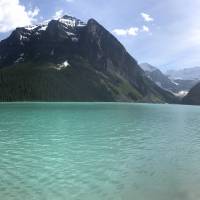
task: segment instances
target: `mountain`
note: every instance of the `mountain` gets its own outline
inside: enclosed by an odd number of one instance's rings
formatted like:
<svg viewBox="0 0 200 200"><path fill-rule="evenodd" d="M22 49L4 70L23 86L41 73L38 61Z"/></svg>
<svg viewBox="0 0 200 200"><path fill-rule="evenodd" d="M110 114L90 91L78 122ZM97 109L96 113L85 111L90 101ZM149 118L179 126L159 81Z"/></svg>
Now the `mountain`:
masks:
<svg viewBox="0 0 200 200"><path fill-rule="evenodd" d="M200 83L199 83L193 87L190 91L187 96L184 97L182 102L184 103L182 104L196 105L200 105Z"/></svg>
<svg viewBox="0 0 200 200"><path fill-rule="evenodd" d="M177 70L170 70L166 72L166 73L170 79L176 80L174 79L190 80L200 80L200 67L194 67L192 68L188 68Z"/></svg>
<svg viewBox="0 0 200 200"><path fill-rule="evenodd" d="M175 79L171 79L160 70L157 68L147 63L143 63L139 65L141 66L141 67L145 72L145 73L149 79L150 78L153 81L159 86L164 89L172 92L176 95L181 97L185 96L194 85L199 81L195 80L189 80Z"/></svg>
<svg viewBox="0 0 200 200"><path fill-rule="evenodd" d="M186 80L180 79L171 80L177 84L177 91L178 89L179 93L183 93L184 94L183 96L187 95L188 93L192 88L193 87L199 82L196 78L196 80Z"/></svg>
<svg viewBox="0 0 200 200"><path fill-rule="evenodd" d="M90 19L87 23L73 17L66 15L57 20L52 20L47 24L18 28L12 32L8 38L0 42L0 101L129 101L152 102L164 102L173 103L177 101L175 97L169 92L163 90L146 77L143 71L118 40L94 19Z"/></svg>
<svg viewBox="0 0 200 200"><path fill-rule="evenodd" d="M145 72L148 78L149 78L153 81L159 86L166 90L171 91L175 93L179 92L177 88L177 83L173 82L157 68L147 63L143 63L139 65L141 66L141 67Z"/></svg>

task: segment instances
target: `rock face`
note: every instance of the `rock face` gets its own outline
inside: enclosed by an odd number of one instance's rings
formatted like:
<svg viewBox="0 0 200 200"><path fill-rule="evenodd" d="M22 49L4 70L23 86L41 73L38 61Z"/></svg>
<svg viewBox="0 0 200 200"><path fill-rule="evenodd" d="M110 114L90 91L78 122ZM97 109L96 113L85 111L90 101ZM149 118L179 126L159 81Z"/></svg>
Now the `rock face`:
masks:
<svg viewBox="0 0 200 200"><path fill-rule="evenodd" d="M173 82L166 76L157 68L147 63L143 63L139 65L141 66L141 67L145 72L148 78L149 78L157 84L157 85L166 90L176 93L178 92L177 85L177 83Z"/></svg>
<svg viewBox="0 0 200 200"><path fill-rule="evenodd" d="M87 24L71 16L65 16L57 20L53 20L46 24L28 27L18 28L6 39L0 42L0 101L129 101L152 102L164 102L173 103L177 101L175 97L169 92L163 90L146 77L144 72L116 38L97 22L93 19L90 19Z"/></svg>
<svg viewBox="0 0 200 200"><path fill-rule="evenodd" d="M200 83L197 84L197 85L193 87L185 98L183 98L183 104L196 105L200 105Z"/></svg>

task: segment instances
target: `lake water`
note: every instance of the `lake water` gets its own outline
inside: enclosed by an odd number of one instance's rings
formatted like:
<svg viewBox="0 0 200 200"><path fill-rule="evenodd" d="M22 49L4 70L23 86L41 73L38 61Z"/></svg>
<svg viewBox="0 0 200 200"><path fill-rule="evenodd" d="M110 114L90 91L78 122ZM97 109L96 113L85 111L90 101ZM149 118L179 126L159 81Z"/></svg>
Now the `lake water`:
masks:
<svg viewBox="0 0 200 200"><path fill-rule="evenodd" d="M200 107L191 106L108 103L1 103L0 108L0 200L135 200L198 200L200 196Z"/></svg>

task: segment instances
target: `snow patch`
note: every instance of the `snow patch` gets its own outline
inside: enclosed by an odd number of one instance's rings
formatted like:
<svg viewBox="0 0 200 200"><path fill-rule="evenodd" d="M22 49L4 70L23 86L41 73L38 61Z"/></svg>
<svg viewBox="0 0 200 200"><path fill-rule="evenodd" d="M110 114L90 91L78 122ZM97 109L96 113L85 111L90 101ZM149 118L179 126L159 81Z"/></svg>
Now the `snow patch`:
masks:
<svg viewBox="0 0 200 200"><path fill-rule="evenodd" d="M65 17L58 19L58 21L65 25L69 27L82 27L86 26L86 23L83 22L75 18L70 17L68 18L63 18Z"/></svg>
<svg viewBox="0 0 200 200"><path fill-rule="evenodd" d="M78 27L85 27L86 25L87 24L81 21L78 21L77 26Z"/></svg>
<svg viewBox="0 0 200 200"><path fill-rule="evenodd" d="M33 30L39 26L37 25L28 25L30 26L26 26L25 29L31 31L29 30Z"/></svg>
<svg viewBox="0 0 200 200"><path fill-rule="evenodd" d="M184 90L182 91L181 91L177 93L175 93L176 96L181 97L185 97L189 92Z"/></svg>
<svg viewBox="0 0 200 200"><path fill-rule="evenodd" d="M178 86L180 84L178 83L173 80L171 80L172 83Z"/></svg>
<svg viewBox="0 0 200 200"><path fill-rule="evenodd" d="M87 25L84 23L80 23L76 26L79 27L85 27Z"/></svg>
<svg viewBox="0 0 200 200"><path fill-rule="evenodd" d="M75 34L71 32L67 31L64 32L69 36L75 36Z"/></svg>
<svg viewBox="0 0 200 200"><path fill-rule="evenodd" d="M46 31L46 30L48 26L47 25L43 25L37 30L40 31Z"/></svg>
<svg viewBox="0 0 200 200"><path fill-rule="evenodd" d="M18 63L24 61L24 53L21 53L19 57L19 59L18 57L15 61L15 63Z"/></svg>
<svg viewBox="0 0 200 200"><path fill-rule="evenodd" d="M75 27L76 25L76 20L74 19L68 19L60 18L58 21L66 25L71 27Z"/></svg>
<svg viewBox="0 0 200 200"><path fill-rule="evenodd" d="M33 25L27 26L26 25L25 30L32 31L36 30L37 31L46 31L46 30L48 26L48 24L41 24L37 25Z"/></svg>
<svg viewBox="0 0 200 200"><path fill-rule="evenodd" d="M20 41L28 41L29 39L29 35L28 34L24 35L20 34L20 39L19 37Z"/></svg>
<svg viewBox="0 0 200 200"><path fill-rule="evenodd" d="M76 37L72 37L71 40L74 42L78 42L80 40Z"/></svg>
<svg viewBox="0 0 200 200"><path fill-rule="evenodd" d="M56 69L59 71L67 68L71 66L70 65L68 61L67 60L65 61L61 64L57 65Z"/></svg>

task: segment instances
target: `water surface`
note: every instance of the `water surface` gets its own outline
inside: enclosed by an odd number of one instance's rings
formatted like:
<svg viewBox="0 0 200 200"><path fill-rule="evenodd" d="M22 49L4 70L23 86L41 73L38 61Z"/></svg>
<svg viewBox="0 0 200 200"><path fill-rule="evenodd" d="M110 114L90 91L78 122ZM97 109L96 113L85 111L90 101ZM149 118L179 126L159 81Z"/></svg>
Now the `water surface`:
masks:
<svg viewBox="0 0 200 200"><path fill-rule="evenodd" d="M200 196L200 107L190 106L110 103L1 103L0 108L0 199L5 200L134 200L197 200Z"/></svg>

